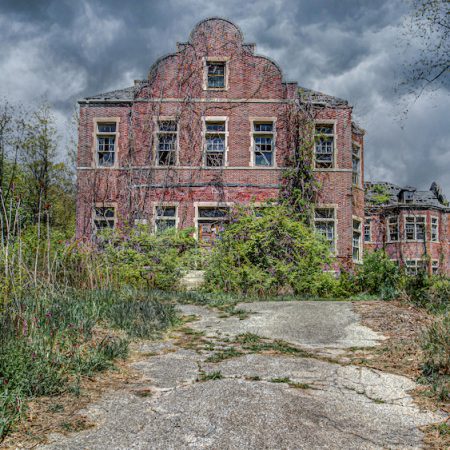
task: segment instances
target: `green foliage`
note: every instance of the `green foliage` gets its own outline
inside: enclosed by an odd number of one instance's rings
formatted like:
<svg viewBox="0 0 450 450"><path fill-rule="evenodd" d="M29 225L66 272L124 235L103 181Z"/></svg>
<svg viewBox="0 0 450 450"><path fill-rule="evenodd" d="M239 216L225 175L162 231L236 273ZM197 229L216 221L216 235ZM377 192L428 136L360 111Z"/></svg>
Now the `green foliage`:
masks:
<svg viewBox="0 0 450 450"><path fill-rule="evenodd" d="M173 230L168 230L162 233L154 234L144 227L127 230L106 230L101 237L101 248L103 252L100 256L108 267L114 267L113 277L116 284L122 284L166 290L175 288L192 254L196 255L197 249L197 242L192 236L192 230L187 229L177 232Z"/></svg>
<svg viewBox="0 0 450 450"><path fill-rule="evenodd" d="M372 194L370 201L373 205L378 205L376 206L382 205L388 203L390 197L388 189L383 185L375 184L370 187Z"/></svg>
<svg viewBox="0 0 450 450"><path fill-rule="evenodd" d="M383 250L379 250L368 254L364 258L362 267L357 272L356 280L359 285L361 292L365 292L371 294L378 295L385 300L389 300L398 296L401 288L402 274L396 262L391 260Z"/></svg>
<svg viewBox="0 0 450 450"><path fill-rule="evenodd" d="M213 291L233 292L248 295L272 295L287 292L298 294L315 294L320 291L323 278L323 267L330 261L329 248L324 240L311 229L291 214L288 208L281 206L271 206L257 212L253 208L237 210L234 218L221 235L215 246L205 275L206 289Z"/></svg>

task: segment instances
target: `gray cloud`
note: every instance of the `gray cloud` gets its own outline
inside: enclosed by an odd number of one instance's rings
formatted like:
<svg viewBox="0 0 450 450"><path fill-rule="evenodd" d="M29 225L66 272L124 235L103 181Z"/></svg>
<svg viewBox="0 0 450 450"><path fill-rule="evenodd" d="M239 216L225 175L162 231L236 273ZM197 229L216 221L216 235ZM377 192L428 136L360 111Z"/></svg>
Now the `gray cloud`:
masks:
<svg viewBox="0 0 450 450"><path fill-rule="evenodd" d="M396 89L402 78L402 69L405 55L414 54L416 47L410 41L407 49L400 25L407 10L406 0L271 0L212 2L205 0L81 0L76 2L67 0L3 0L0 6L0 28L2 32L2 45L0 55L0 95L22 103L39 103L44 96L54 105L60 131L64 133L66 120L72 112L76 100L81 97L131 85L134 79L144 78L150 66L158 56L175 50L176 41L186 41L190 31L199 20L209 16L224 16L234 21L242 28L247 42L256 42L259 53L266 54L280 63L287 79L298 81L301 86L314 88L349 100L354 107L355 118L366 130L366 178L380 179L427 188L435 178L450 195L450 128L448 124L449 91L442 89L433 96L423 96L416 103ZM409 106L409 114L404 118L405 104Z"/></svg>

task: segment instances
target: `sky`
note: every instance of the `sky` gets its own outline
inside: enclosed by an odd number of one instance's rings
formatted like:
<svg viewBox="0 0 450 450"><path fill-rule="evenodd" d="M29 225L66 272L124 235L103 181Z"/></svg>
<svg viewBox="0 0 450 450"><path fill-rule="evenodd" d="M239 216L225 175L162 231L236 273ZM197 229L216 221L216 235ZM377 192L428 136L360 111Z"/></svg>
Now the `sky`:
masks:
<svg viewBox="0 0 450 450"><path fill-rule="evenodd" d="M448 85L414 99L401 88L405 66L417 52L417 43L405 35L403 23L409 8L408 0L224 0L0 0L0 29L3 33L0 48L0 98L30 106L39 105L44 99L53 106L61 142L67 142L70 121L79 98L131 86L134 79L144 79L150 66L159 56L175 51L177 41L186 41L194 25L204 18L219 16L233 21L243 30L245 41L257 43L257 53L267 55L279 63L287 81L297 81L300 85L348 100L353 107L355 121L366 130L365 147L365 180L383 180L427 190L435 179L450 197L450 90ZM66 150L63 144L59 151L63 156Z"/></svg>

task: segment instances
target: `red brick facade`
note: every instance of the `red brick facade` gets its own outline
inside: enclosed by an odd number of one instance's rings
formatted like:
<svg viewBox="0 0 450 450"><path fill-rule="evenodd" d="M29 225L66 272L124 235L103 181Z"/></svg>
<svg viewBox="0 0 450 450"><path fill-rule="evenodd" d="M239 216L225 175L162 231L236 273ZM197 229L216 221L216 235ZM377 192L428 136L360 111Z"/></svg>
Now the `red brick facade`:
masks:
<svg viewBox="0 0 450 450"><path fill-rule="evenodd" d="M346 262L352 261L353 220L364 222L363 132L352 123L352 107L346 102L317 92L300 90L297 83L285 82L277 63L255 53L255 45L244 43L242 33L234 24L222 19L208 19L198 24L191 33L189 41L177 45L177 52L160 59L151 67L147 80L136 82L134 87L84 99L80 103L78 170L77 231L78 238L89 238L94 228L94 206L114 207L114 223L120 226L140 221L154 227L156 206L176 206L174 219L177 227L198 227L199 208L265 201L277 198L287 157L292 150L292 115L301 99L299 92L307 92L313 106L315 122L328 124L334 129L332 166L314 170L321 185L317 205L333 208L337 257ZM221 166L208 167L205 157L206 126L207 122L223 124L224 160ZM158 165L161 136L157 127L165 121L176 122L175 165ZM255 138L256 124L269 124L273 127L269 131L273 151L270 163L262 166ZM98 124L115 124L115 131L108 127L102 134L114 138L114 160L102 167L99 161L99 138L103 137ZM208 66L216 62L223 71L223 88L208 88ZM357 182L352 181L352 146L358 145L361 170Z"/></svg>

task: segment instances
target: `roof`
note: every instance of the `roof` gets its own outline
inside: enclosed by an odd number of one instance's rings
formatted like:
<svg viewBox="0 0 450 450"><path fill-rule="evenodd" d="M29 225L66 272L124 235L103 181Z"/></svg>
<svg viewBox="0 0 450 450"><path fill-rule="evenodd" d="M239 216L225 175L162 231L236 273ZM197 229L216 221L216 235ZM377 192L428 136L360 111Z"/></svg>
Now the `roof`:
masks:
<svg viewBox="0 0 450 450"><path fill-rule="evenodd" d="M89 102L97 100L100 101L133 101L135 92L136 90L136 86L126 88L112 91L87 97L79 101L82 102Z"/></svg>
<svg viewBox="0 0 450 450"><path fill-rule="evenodd" d="M303 87L299 87L298 91L301 98L316 104L322 104L326 106L349 106L349 104L346 100L336 97L317 91Z"/></svg>
<svg viewBox="0 0 450 450"><path fill-rule="evenodd" d="M366 207L378 208L387 207L395 207L422 208L429 207L450 210L448 203L439 186L434 181L429 191L418 190L414 187L410 186L406 186L402 187L392 183L386 182L365 182L365 197ZM401 194L406 191L413 192L413 200L409 202L405 202Z"/></svg>

